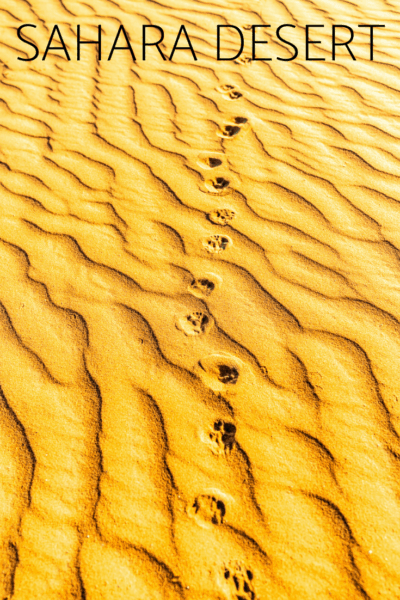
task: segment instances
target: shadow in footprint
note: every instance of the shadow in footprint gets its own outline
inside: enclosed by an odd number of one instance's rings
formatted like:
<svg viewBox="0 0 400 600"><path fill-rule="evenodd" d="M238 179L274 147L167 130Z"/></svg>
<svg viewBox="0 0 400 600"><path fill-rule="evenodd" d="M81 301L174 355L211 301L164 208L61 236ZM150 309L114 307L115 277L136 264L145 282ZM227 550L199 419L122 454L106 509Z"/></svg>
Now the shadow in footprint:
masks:
<svg viewBox="0 0 400 600"><path fill-rule="evenodd" d="M230 384L234 385L237 383L239 376L239 371L234 367L222 364L217 366L217 377L219 381L225 384Z"/></svg>
<svg viewBox="0 0 400 600"><path fill-rule="evenodd" d="M216 157L205 157L200 159L199 159L198 163L200 167L207 169L213 169L218 167L222 165L223 161L220 159Z"/></svg>
<svg viewBox="0 0 400 600"><path fill-rule="evenodd" d="M244 117L237 116L232 119L232 123L238 125L244 125L244 124L248 123L248 118Z"/></svg>

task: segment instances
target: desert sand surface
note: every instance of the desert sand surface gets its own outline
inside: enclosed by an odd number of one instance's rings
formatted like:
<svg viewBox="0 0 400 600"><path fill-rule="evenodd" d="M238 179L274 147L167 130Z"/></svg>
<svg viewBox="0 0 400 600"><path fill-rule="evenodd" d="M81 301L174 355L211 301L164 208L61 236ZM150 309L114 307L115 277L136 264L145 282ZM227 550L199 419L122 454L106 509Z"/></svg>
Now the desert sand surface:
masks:
<svg viewBox="0 0 400 600"><path fill-rule="evenodd" d="M232 0L3 0L0 10L0 594L1 600L392 600L400 597L400 59L399 5L390 1ZM249 61L250 24L296 24L292 40L303 38L305 24L325 23L313 52L327 61L305 62L303 45L295 62ZM189 51L177 51L173 61L162 61L155 48L141 61L140 30L147 23L165 28L165 48L170 50L181 24L185 24L198 55L196 63ZM369 60L368 33L357 31L355 62L342 47L334 63L329 56L331 24L385 23L385 30L377 31L374 61ZM238 61L216 61L215 26L230 23L242 28L247 48ZM17 38L15 29L25 22L38 26L24 33L44 50L54 23L59 25L72 58L59 51L49 52L46 60L18 61L34 52ZM80 62L75 57L77 23L86 39L95 39L99 22L103 26L105 56L98 62L94 46L84 46ZM121 50L108 62L107 53L120 23L129 31L138 60ZM290 56L270 31L260 52ZM237 34L224 33L226 53L237 45Z"/></svg>

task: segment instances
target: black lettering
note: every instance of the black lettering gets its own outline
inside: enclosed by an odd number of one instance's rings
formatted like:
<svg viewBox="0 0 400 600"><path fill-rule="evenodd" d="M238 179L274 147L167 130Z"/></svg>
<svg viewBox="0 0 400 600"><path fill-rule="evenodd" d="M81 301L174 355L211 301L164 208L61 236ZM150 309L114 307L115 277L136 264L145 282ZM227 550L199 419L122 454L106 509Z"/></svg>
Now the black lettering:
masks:
<svg viewBox="0 0 400 600"><path fill-rule="evenodd" d="M192 53L194 60L197 61L197 58L191 42L184 25L182 25L180 29L170 56L169 59L171 62L176 50L186 50L190 49ZM182 32L184 33L188 44L188 46L180 47L177 46L178 43Z"/></svg>
<svg viewBox="0 0 400 600"><path fill-rule="evenodd" d="M142 37L143 41L142 50L142 59L146 61L146 46L156 46L157 49L163 60L167 60L159 46L162 42L164 38L164 32L162 28L158 26L152 25L144 25L142 28L143 32ZM155 28L161 32L161 37L158 41L154 42L146 42L146 32L148 28Z"/></svg>
<svg viewBox="0 0 400 600"><path fill-rule="evenodd" d="M47 54L49 50L63 50L69 62L71 60L69 55L68 50L63 39L60 31L58 25L55 25L53 29L42 59L44 61L46 58ZM63 45L60 47L52 47L51 44L53 40L55 33L57 33L59 37L60 43Z"/></svg>
<svg viewBox="0 0 400 600"><path fill-rule="evenodd" d="M108 60L109 62L112 58L113 54L115 50L129 50L131 54L133 61L136 61L135 55L130 43L128 36L123 25L120 25L119 29L116 36L112 47L109 55ZM127 46L122 47L118 47L117 45L119 37L121 33L122 32L124 36L127 43Z"/></svg>
<svg viewBox="0 0 400 600"><path fill-rule="evenodd" d="M79 62L80 58L80 46L84 44L94 44L98 46L98 60L101 61L102 57L102 32L101 25L98 25L98 41L82 41L80 35L80 26L78 23L77 28L77 59Z"/></svg>
<svg viewBox="0 0 400 600"><path fill-rule="evenodd" d="M235 60L240 56L243 51L244 47L244 37L242 31L237 27L233 25L217 25L217 60L220 61L226 60L224 61ZM233 57L225 58L221 58L220 47L221 42L220 37L220 32L222 28L228 28L235 29L239 33L241 40L241 47L239 51Z"/></svg>
<svg viewBox="0 0 400 600"><path fill-rule="evenodd" d="M294 54L289 58L283 58L277 57L277 60L286 61L291 61L295 59L298 55L298 50L296 46L290 42L282 38L280 34L280 30L285 27L297 28L296 27L295 25L288 24L284 24L280 26L279 26L276 32L277 34L278 39L282 41L284 43L290 46L294 49Z"/></svg>
<svg viewBox="0 0 400 600"><path fill-rule="evenodd" d="M325 61L325 58L310 58L309 53L309 44L320 44L321 42L322 41L317 41L309 40L309 29L312 27L318 27L323 29L324 25L306 25L306 61Z"/></svg>
<svg viewBox="0 0 400 600"><path fill-rule="evenodd" d="M332 25L332 60L335 61L336 57L336 46L346 46L347 49L353 60L355 61L356 59L352 51L349 47L349 44L353 41L354 35L354 31L350 26L344 25ZM347 29L352 34L349 40L345 42L336 42L336 30L338 27Z"/></svg>
<svg viewBox="0 0 400 600"><path fill-rule="evenodd" d="M374 47L373 49L374 35L374 28L383 28L386 26L384 25L380 25L374 24L376 25L358 25L358 27L363 28L369 28L370 30L370 60L372 61L374 60L373 55Z"/></svg>
<svg viewBox="0 0 400 600"><path fill-rule="evenodd" d="M24 24L18 28L17 33L19 39L26 44L27 44L35 48L35 55L32 57L28 58L24 58L18 57L18 60L23 61L32 61L36 59L39 55L39 51L37 46L31 42L24 38L22 36L21 32L23 28L28 27L32 27L36 28L36 25L32 24Z"/></svg>
<svg viewBox="0 0 400 600"><path fill-rule="evenodd" d="M269 25L252 25L252 60L254 61L258 60L269 61L273 60L270 58L257 58L255 54L256 54L256 44L268 44L268 41L264 40L257 40L255 39L256 33L256 28L267 28L272 27Z"/></svg>

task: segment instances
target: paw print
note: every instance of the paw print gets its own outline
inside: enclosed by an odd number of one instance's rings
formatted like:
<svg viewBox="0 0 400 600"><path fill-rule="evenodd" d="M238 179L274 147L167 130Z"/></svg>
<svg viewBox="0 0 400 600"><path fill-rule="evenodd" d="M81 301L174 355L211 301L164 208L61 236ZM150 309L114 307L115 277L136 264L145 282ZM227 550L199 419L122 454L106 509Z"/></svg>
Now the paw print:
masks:
<svg viewBox="0 0 400 600"><path fill-rule="evenodd" d="M232 423L226 422L222 420L219 420L214 423L213 427L209 433L208 440L211 446L211 449L214 454L221 455L229 455L235 442L236 426Z"/></svg>
<svg viewBox="0 0 400 600"><path fill-rule="evenodd" d="M224 578L229 589L229 597L233 600L255 600L256 597L252 585L253 573L239 562L224 569Z"/></svg>

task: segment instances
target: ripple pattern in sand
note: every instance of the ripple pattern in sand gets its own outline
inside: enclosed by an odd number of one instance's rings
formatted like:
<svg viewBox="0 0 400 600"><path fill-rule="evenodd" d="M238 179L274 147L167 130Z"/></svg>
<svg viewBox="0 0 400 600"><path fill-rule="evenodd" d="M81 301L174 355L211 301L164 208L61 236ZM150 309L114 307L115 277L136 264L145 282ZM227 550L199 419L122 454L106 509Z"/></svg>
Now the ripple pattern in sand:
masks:
<svg viewBox="0 0 400 600"><path fill-rule="evenodd" d="M263 3L220 0L161 2L34 0L18 4L5 0L0 55L0 597L18 600L127 600L279 600L350 599L391 600L400 597L399 491L400 429L400 188L398 8L386 1L364 6L329 0ZM272 13L279 22L306 23L386 22L385 38L371 63L366 60L317 63L251 61L247 54L235 62L216 62L214 32L218 23L240 23L249 45L249 23L268 24ZM171 36L184 22L200 56L195 64L189 52L177 51L171 63L154 57L133 64L128 51L98 62L93 47L84 47L80 63L53 51L44 62L18 62L15 29L21 23L36 23L35 38L44 49L54 22L59 24L72 55L76 24L94 38L101 21L107 48L121 22L134 36L145 25L166 24L166 46L171 47ZM366 55L368 38L359 36L358 53ZM270 38L271 55L285 51ZM234 48L235 34L230 32L227 44Z"/></svg>

